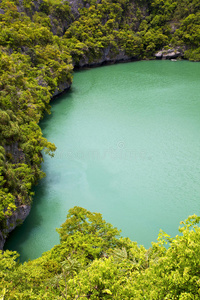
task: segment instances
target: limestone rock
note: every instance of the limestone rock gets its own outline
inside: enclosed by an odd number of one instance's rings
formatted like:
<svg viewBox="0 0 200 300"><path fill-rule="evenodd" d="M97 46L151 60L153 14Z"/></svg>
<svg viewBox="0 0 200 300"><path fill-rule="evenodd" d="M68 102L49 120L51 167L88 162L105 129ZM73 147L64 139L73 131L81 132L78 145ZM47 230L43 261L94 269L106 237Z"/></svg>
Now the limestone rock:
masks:
<svg viewBox="0 0 200 300"><path fill-rule="evenodd" d="M2 232L0 230L0 250L3 250L3 247L5 242L5 238Z"/></svg>
<svg viewBox="0 0 200 300"><path fill-rule="evenodd" d="M163 53L163 54L162 58L165 59L175 59L180 56L181 53L178 51L171 51L167 53Z"/></svg>
<svg viewBox="0 0 200 300"><path fill-rule="evenodd" d="M155 56L157 59L161 59L163 55L163 53L164 52L160 51L156 53Z"/></svg>
<svg viewBox="0 0 200 300"><path fill-rule="evenodd" d="M91 61L90 61L88 57L83 57L76 65L74 62L74 66L78 68L88 67L92 67L99 66L105 64L113 64L117 62L122 62L134 60L137 60L137 57L132 57L125 54L125 51L119 50L119 52L117 54L112 52L112 50L110 46L108 47L103 49L102 52L101 56L98 58L96 58Z"/></svg>
<svg viewBox="0 0 200 300"><path fill-rule="evenodd" d="M9 232L10 232L14 229L15 229L17 225L21 224L26 218L29 215L31 207L30 205L22 205L18 207L17 207L16 211L9 217L7 218L6 223L6 229L4 229L2 233L0 230L0 249L3 250L3 247L7 236Z"/></svg>
<svg viewBox="0 0 200 300"><path fill-rule="evenodd" d="M17 142L10 145L5 145L4 148L6 152L6 154L11 154L12 162L13 163L15 164L20 163L24 163L25 161L25 156L22 150L18 148L18 143Z"/></svg>
<svg viewBox="0 0 200 300"><path fill-rule="evenodd" d="M31 206L29 205L20 205L16 210L12 215L13 216L8 217L6 221L6 225L8 229L7 230L8 233L12 231L15 227L23 222L29 214L30 212Z"/></svg>
<svg viewBox="0 0 200 300"><path fill-rule="evenodd" d="M163 49L159 51L156 53L155 54L156 59L175 59L179 57L183 56L183 54L181 50L182 49L177 48L174 48L166 50Z"/></svg>
<svg viewBox="0 0 200 300"><path fill-rule="evenodd" d="M67 90L71 87L71 84L68 82L63 82L62 84L61 82L54 92L55 93L51 96L53 97L57 96Z"/></svg>

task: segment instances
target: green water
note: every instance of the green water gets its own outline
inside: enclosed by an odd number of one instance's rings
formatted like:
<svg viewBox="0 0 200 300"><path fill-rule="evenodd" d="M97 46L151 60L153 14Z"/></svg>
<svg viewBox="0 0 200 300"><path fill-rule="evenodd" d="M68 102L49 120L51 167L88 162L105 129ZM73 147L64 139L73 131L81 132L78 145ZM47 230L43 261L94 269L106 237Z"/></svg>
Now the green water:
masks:
<svg viewBox="0 0 200 300"><path fill-rule="evenodd" d="M72 90L52 102L52 114L44 119L41 124L44 135L50 141L56 144L57 150L54 158L44 157L45 161L42 167L47 175L35 189L34 203L30 214L22 226L12 233L7 243L6 248L19 251L23 260L36 258L59 242L59 238L55 228L60 226L65 220L68 209L76 205L81 206L90 210L102 213L105 220L122 230L122 234L147 247L156 239L160 228L173 236L177 234L179 222L192 214L200 214L200 64L183 61L179 62L163 61L147 61L107 66L75 73Z"/></svg>

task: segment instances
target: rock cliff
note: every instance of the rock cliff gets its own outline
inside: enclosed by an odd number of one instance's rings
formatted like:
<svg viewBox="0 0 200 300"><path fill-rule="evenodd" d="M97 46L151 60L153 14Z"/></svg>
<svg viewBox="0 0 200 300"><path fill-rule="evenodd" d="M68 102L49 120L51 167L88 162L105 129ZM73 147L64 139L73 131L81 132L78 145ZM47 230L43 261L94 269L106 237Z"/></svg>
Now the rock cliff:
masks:
<svg viewBox="0 0 200 300"><path fill-rule="evenodd" d="M173 48L165 50L166 49L163 49L155 53L156 60L157 59L175 59L180 58L180 59L184 57L184 48L176 47L178 48Z"/></svg>
<svg viewBox="0 0 200 300"><path fill-rule="evenodd" d="M29 215L31 207L30 205L20 205L22 206L18 206L14 213L9 217L7 218L6 223L6 227L1 231L0 232L0 250L3 250L4 245L6 238L8 234L9 233L16 228L16 226L20 225L26 218Z"/></svg>

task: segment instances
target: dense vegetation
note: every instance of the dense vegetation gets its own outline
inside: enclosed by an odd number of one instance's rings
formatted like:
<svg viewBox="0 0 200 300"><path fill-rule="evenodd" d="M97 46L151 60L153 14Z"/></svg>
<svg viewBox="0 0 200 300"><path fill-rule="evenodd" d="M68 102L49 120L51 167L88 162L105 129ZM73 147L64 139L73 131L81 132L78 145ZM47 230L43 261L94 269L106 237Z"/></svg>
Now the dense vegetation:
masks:
<svg viewBox="0 0 200 300"><path fill-rule="evenodd" d="M19 13L14 2L2 1L1 8L5 11L0 16L0 56L0 125L0 215L1 229L6 227L6 220L19 205L26 204L30 204L32 195L31 188L38 180L44 176L40 169L42 158L41 151L44 149L50 153L55 150L55 146L47 141L42 135L41 129L38 124L45 111L50 112L50 108L49 103L52 95L59 85L64 83L70 85L72 78L71 74L72 70L71 57L65 46L62 47L60 39L50 31L50 20L43 15L36 12L33 16L28 16L23 12ZM30 8L31 3L24 3L25 9Z"/></svg>
<svg viewBox="0 0 200 300"><path fill-rule="evenodd" d="M9 218L19 206L31 203L32 195L31 189L44 174L40 169L43 149L51 155L56 147L44 138L38 124L45 112L50 113L50 100L52 96L69 87L72 81L72 72L74 67L127 59L153 59L156 51L172 49L181 52L183 58L200 61L200 2L196 0L166 0L122 0L82 1L74 0L71 5L67 1L55 0L1 0L0 5L0 232L6 236L9 225ZM196 226L192 231L186 223L182 230L183 235L169 240L170 246L168 250L163 246L164 241L163 237L148 251L127 239L117 239L118 231L102 221L100 215L93 214L77 208L70 212L69 218L59 231L61 238L61 244L55 247L37 260L20 265L16 261L17 254L7 251L1 255L0 268L2 298L9 299L77 299L82 296L89 299L199 299L199 253L198 242L200 231ZM85 221L91 218L91 225Z"/></svg>
<svg viewBox="0 0 200 300"><path fill-rule="evenodd" d="M159 300L168 299L195 300L200 298L200 274L199 270L200 264L200 229L197 225L200 219L194 215L182 223L179 236L172 238L165 233L161 231L157 243L153 243L152 247L148 250L127 238L120 238L118 230L103 220L100 214L91 212L79 207L75 207L69 211L67 220L58 231L60 235L60 244L44 254L38 259L21 264L16 260L19 255L15 252L5 251L0 257L0 299L7 299L81 299L114 299L119 300L140 299ZM168 242L168 249L164 246Z"/></svg>

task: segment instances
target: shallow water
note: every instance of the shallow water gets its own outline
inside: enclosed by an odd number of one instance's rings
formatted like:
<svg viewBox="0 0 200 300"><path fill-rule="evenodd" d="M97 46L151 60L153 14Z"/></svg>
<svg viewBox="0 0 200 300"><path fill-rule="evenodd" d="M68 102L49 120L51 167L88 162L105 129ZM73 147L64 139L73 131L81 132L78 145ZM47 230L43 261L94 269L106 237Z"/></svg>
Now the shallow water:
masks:
<svg viewBox="0 0 200 300"><path fill-rule="evenodd" d="M56 143L57 149L54 159L46 156L43 168L47 175L35 189L34 203L30 214L22 226L12 233L6 244L6 248L19 251L22 261L35 258L59 242L59 238L55 228L60 226L65 220L68 209L76 205L81 206L90 210L102 213L105 220L122 230L122 234L147 247L151 247L151 242L156 240L159 230L162 229L173 236L178 233L179 222L192 214L200 214L200 64L183 61L144 61L138 62L108 66L78 72L74 73L74 80L72 90L52 102L52 114L44 119L41 124L44 135L50 141Z"/></svg>

